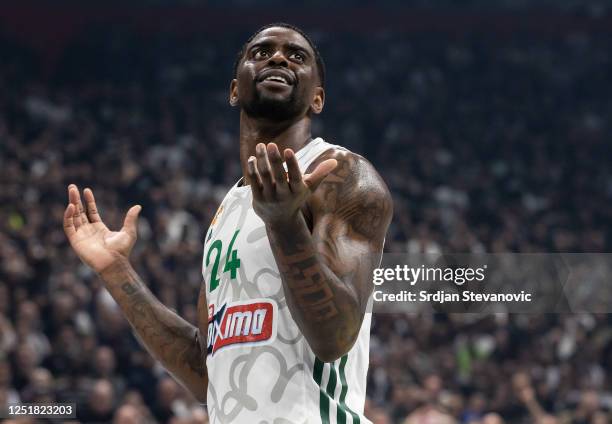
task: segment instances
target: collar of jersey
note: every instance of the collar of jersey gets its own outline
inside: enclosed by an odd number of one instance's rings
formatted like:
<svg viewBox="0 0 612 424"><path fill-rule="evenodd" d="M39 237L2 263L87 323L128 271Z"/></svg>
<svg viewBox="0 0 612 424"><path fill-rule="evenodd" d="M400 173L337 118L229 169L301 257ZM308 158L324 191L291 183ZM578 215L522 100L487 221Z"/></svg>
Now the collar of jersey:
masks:
<svg viewBox="0 0 612 424"><path fill-rule="evenodd" d="M308 143L298 150L295 154L298 161L299 162L305 154L317 145L323 141L319 136ZM243 180L242 176L234 185L231 190L241 192L246 191L250 191L250 186L240 185ZM286 164L283 164L285 168L286 171Z"/></svg>

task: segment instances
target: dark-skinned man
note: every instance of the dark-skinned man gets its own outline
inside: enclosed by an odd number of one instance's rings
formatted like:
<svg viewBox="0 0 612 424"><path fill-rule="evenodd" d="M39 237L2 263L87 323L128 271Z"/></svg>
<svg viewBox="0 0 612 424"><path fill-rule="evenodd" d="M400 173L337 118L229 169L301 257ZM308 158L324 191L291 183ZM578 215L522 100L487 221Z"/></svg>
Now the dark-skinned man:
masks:
<svg viewBox="0 0 612 424"><path fill-rule="evenodd" d="M149 352L200 401L207 403L211 423L368 423L363 415L369 348L370 315L364 312L372 291L372 269L378 265L393 208L388 189L374 168L363 157L311 135L311 118L323 110L325 74L323 62L315 45L302 31L288 24L274 24L259 29L242 48L235 65L235 77L230 83L229 104L240 109L240 157L243 176L230 190L219 207L204 239L203 282L198 301L198 326L192 326L160 303L133 269L128 258L136 239L136 227L140 206L131 207L119 232L110 231L100 219L92 190L84 189L83 198L75 185L69 186L69 201L64 218L65 231L77 255L98 273Z"/></svg>

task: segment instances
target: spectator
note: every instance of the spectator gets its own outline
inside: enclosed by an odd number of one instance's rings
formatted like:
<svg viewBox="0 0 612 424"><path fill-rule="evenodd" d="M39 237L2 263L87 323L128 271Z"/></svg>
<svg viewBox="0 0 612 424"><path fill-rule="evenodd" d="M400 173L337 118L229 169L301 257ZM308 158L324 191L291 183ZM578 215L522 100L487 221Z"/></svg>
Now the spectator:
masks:
<svg viewBox="0 0 612 424"><path fill-rule="evenodd" d="M112 384L107 380L102 379L95 382L91 388L87 403L83 409L79 410L77 408L77 415L80 421L91 423L102 422L108 422L112 420L116 402L116 396Z"/></svg>

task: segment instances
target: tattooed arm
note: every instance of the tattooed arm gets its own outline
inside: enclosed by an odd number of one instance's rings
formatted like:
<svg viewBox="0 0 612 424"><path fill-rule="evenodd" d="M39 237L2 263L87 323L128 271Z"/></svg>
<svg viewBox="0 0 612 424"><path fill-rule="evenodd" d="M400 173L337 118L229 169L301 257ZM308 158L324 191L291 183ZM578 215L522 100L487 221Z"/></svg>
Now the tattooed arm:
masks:
<svg viewBox="0 0 612 424"><path fill-rule="evenodd" d="M118 261L104 270L100 274L108 291L119 305L140 340L152 356L156 359L202 403L206 403L206 393L208 381L206 365L206 333L202 334L200 330L179 316L161 303L150 291L127 261ZM198 308L200 314L206 314L205 292L201 290Z"/></svg>
<svg viewBox="0 0 612 424"><path fill-rule="evenodd" d="M255 210L265 222L269 239L283 282L286 299L292 315L315 354L323 361L334 361L349 351L356 339L360 329L367 301L372 289L371 274L381 255L386 231L392 217L392 204L390 195L383 181L370 164L358 155L342 151L335 151L325 154L314 163L312 173L302 178L293 153L286 150L284 154L288 169L288 181L284 174L279 151L272 143L265 149L257 148L257 156L249 161L249 180L255 181L253 189ZM275 183L266 185L266 179L273 179ZM310 219L305 218L304 209Z"/></svg>
<svg viewBox="0 0 612 424"><path fill-rule="evenodd" d="M71 245L81 259L101 276L109 292L119 305L139 338L153 356L201 402L206 402L206 394L208 379L205 362L206 356L205 340L200 330L206 321L202 317L207 314L205 291L201 292L198 304L200 329L190 324L159 302L142 281L130 265L128 258L136 239L136 223L140 207L135 205L127 213L123 228L116 232L109 230L100 218L92 191L87 188L84 192L87 210L83 206L77 186L71 185L69 189L69 202L64 215L64 229Z"/></svg>

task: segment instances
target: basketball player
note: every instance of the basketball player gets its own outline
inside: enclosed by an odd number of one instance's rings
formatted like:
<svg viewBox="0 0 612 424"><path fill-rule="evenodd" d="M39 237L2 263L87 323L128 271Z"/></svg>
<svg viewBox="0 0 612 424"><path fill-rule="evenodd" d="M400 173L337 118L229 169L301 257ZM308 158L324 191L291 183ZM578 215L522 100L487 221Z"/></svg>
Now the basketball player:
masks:
<svg viewBox="0 0 612 424"><path fill-rule="evenodd" d="M69 203L64 214L64 227L71 244L80 258L97 272L148 350L202 402L207 402L211 423L367 423L363 413L369 345L370 315L363 313L372 290L371 273L380 260L385 234L393 212L389 191L373 167L363 158L343 148L311 136L311 118L322 111L325 99L323 62L314 44L301 30L286 24L274 24L258 30L239 53L229 94L229 104L240 109L240 157L244 177L232 187L221 204L204 238L203 281L198 303L199 321L196 328L159 303L133 269L128 258L136 239L137 218L141 208L134 205L126 214L123 229L113 233L101 221L91 189L84 189L84 205L76 185L69 186Z"/></svg>

